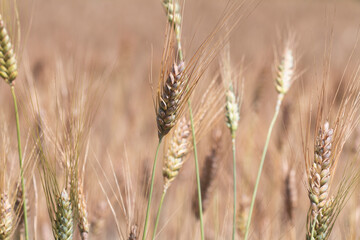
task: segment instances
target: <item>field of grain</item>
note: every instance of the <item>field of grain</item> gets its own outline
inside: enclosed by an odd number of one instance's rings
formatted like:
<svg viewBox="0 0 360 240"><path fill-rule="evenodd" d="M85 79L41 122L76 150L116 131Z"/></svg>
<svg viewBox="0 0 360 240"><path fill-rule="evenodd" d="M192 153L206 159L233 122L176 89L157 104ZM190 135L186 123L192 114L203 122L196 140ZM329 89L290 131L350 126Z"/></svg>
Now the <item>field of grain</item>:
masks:
<svg viewBox="0 0 360 240"><path fill-rule="evenodd" d="M360 239L360 125L360 48L359 43L360 1L259 0L132 0L46 0L16 1L2 0L0 4L0 75L1 79L0 96L0 240L17 239L110 239L207 239L308 239Z"/></svg>

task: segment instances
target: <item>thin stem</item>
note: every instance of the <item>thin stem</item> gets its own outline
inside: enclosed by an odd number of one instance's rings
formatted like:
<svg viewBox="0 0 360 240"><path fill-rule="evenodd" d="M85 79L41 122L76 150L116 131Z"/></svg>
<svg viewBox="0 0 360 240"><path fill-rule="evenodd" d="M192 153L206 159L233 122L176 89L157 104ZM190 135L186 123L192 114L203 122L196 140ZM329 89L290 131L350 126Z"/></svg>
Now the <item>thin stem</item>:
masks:
<svg viewBox="0 0 360 240"><path fill-rule="evenodd" d="M268 132L265 145L263 151L261 160L256 181L251 204L249 212L248 220L247 221L245 237L244 239L247 240L249 232L252 214L255 202L257 192L260 180L263 167L265 158L270 140L271 134L277 118L278 116L283 97L283 95L279 93L277 103L274 115L268 130Z"/></svg>
<svg viewBox="0 0 360 240"><path fill-rule="evenodd" d="M233 161L233 226L232 239L234 240L235 238L236 220L236 199L237 195L236 190L236 152L235 137L232 137L232 143Z"/></svg>
<svg viewBox="0 0 360 240"><path fill-rule="evenodd" d="M146 214L145 223L144 227L142 240L145 240L146 235L147 231L148 222L149 216L150 208L152 197L153 189L155 174L156 166L158 155L159 149L161 144L162 138L160 138L158 144L156 151L155 157L152 170L151 182L150 189L149 197L148 201Z"/></svg>
<svg viewBox="0 0 360 240"><path fill-rule="evenodd" d="M157 228L159 221L161 210L163 203L167 190L164 190L161 198L157 214L156 221L153 233L152 239L154 240L156 235Z"/></svg>
<svg viewBox="0 0 360 240"><path fill-rule="evenodd" d="M21 186L22 190L23 210L24 223L25 233L25 240L28 240L29 238L28 228L26 200L25 186L24 177L24 173L22 155L21 143L20 134L20 127L18 110L16 97L14 85L11 85L11 92L13 97L14 105L16 119L17 137L18 144L19 164L20 168Z"/></svg>
<svg viewBox="0 0 360 240"><path fill-rule="evenodd" d="M189 100L188 102L190 118L192 132L193 144L194 151L195 165L196 172L197 186L198 195L199 207L200 226L201 230L201 239L204 240L204 229L203 225L202 200L201 193L200 178L198 161L196 143L195 132L193 118L192 110L191 105L191 101Z"/></svg>

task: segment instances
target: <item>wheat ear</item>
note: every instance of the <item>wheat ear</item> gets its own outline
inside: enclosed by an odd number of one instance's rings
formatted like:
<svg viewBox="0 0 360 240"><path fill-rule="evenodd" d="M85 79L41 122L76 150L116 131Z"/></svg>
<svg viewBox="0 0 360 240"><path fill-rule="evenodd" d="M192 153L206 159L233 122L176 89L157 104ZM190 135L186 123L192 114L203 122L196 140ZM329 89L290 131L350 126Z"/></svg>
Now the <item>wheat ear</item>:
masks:
<svg viewBox="0 0 360 240"><path fill-rule="evenodd" d="M14 223L14 216L12 207L10 203L9 197L7 193L4 192L0 194L0 239L3 240L10 240L11 235L13 231Z"/></svg>
<svg viewBox="0 0 360 240"><path fill-rule="evenodd" d="M223 54L222 60L220 63L221 71L224 84L225 82L226 92L226 106L225 104L226 123L231 133L232 145L233 169L233 213L232 236L232 240L236 239L235 238L236 224L236 206L237 202L236 197L237 197L236 188L236 184L237 180L236 175L236 132L238 128L238 124L240 119L239 105L239 98L236 94L234 90L233 82L235 82L235 79L233 79L233 75L230 59L230 46L226 44L225 50Z"/></svg>
<svg viewBox="0 0 360 240"><path fill-rule="evenodd" d="M310 208L309 221L310 225L308 231L307 239L320 239L325 237L327 232L327 222L331 214L333 199L329 197L330 183L332 176L331 168L333 164L332 159L332 146L334 130L329 127L329 123L325 122L323 128L320 128L315 142L314 157L314 161L312 166L310 166L309 185L309 197L311 204Z"/></svg>
<svg viewBox="0 0 360 240"><path fill-rule="evenodd" d="M76 196L76 211L78 222L78 226L82 240L87 240L90 228L90 225L88 220L88 216L86 200L83 191L83 184L81 179L79 176Z"/></svg>
<svg viewBox="0 0 360 240"><path fill-rule="evenodd" d="M284 202L286 213L287 218L290 222L292 226L294 223L294 211L297 205L298 194L296 184L296 173L294 169L293 168L288 171L288 172L285 178L285 190L284 188L285 195Z"/></svg>
<svg viewBox="0 0 360 240"><path fill-rule="evenodd" d="M212 146L209 154L206 156L204 164L201 171L201 177L200 181L201 185L201 193L202 199L203 213L205 211L207 206L210 199L210 195L212 186L215 181L217 175L219 158L221 147L221 140L222 132L219 130L213 132L212 142ZM200 215L199 206L197 201L197 197L196 192L193 197L192 204L192 210L196 218L199 219Z"/></svg>
<svg viewBox="0 0 360 240"><path fill-rule="evenodd" d="M66 189L63 189L63 190L57 200L56 218L55 221L56 236L56 240L69 240L73 239L73 214L70 199Z"/></svg>

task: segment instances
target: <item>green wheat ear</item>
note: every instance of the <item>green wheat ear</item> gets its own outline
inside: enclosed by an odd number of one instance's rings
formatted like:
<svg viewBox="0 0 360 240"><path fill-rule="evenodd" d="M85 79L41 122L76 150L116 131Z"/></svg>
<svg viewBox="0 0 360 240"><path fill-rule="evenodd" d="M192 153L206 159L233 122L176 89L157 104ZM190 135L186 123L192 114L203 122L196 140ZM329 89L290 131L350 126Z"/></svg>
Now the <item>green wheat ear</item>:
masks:
<svg viewBox="0 0 360 240"><path fill-rule="evenodd" d="M57 203L56 221L55 225L56 229L56 239L59 240L68 240L73 239L73 216L71 204L70 199L66 190L65 189L61 192L61 196L58 198Z"/></svg>
<svg viewBox="0 0 360 240"><path fill-rule="evenodd" d="M11 41L8 33L5 27L4 20L3 22L2 17L0 14L0 76L7 82L5 83L11 84L16 78L18 74L17 63L15 55Z"/></svg>

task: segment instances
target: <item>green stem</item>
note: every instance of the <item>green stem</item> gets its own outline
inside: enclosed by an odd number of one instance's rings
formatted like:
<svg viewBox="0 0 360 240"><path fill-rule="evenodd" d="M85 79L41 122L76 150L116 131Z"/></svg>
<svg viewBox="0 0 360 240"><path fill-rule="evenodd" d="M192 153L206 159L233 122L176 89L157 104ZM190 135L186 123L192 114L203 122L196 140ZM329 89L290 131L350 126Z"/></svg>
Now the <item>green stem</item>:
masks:
<svg viewBox="0 0 360 240"><path fill-rule="evenodd" d="M196 172L197 186L198 195L199 207L200 229L201 227L201 239L204 240L204 229L203 225L202 200L201 193L200 178L198 161L196 143L195 132L193 118L192 110L191 105L191 101L189 100L188 102L190 118L192 132L193 144L194 151L195 165Z"/></svg>
<svg viewBox="0 0 360 240"><path fill-rule="evenodd" d="M159 221L161 210L163 203L167 190L164 190L161 198L157 214L156 221L153 233L152 239L154 240L156 235L156 232Z"/></svg>
<svg viewBox="0 0 360 240"><path fill-rule="evenodd" d="M29 240L28 226L27 215L26 198L24 176L23 162L22 157L21 143L20 134L20 127L18 110L16 97L14 85L11 85L11 92L13 97L14 105L16 120L17 136L18 146L19 162L20 168L21 186L22 190L23 210L24 223L25 233L25 240Z"/></svg>
<svg viewBox="0 0 360 240"><path fill-rule="evenodd" d="M271 134L277 118L280 111L280 107L282 102L283 96L282 94L279 94L274 116L269 127L265 145L263 151L261 160L256 181L251 204L249 212L249 214L246 227L246 231L244 240L248 239L249 230L251 221L252 214L255 202L257 192L260 180L263 167L265 158L270 140Z"/></svg>
<svg viewBox="0 0 360 240"><path fill-rule="evenodd" d="M236 220L236 199L237 195L236 190L236 152L235 137L233 137L232 139L232 143L233 161L233 225L232 240L236 239L235 238Z"/></svg>
<svg viewBox="0 0 360 240"><path fill-rule="evenodd" d="M152 170L151 182L150 189L149 197L148 201L146 214L145 223L144 227L142 240L145 240L146 235L147 231L148 222L149 216L150 208L152 197L153 189L155 174L157 160L160 147L162 139L163 138L160 138L158 144L156 151L155 157Z"/></svg>

